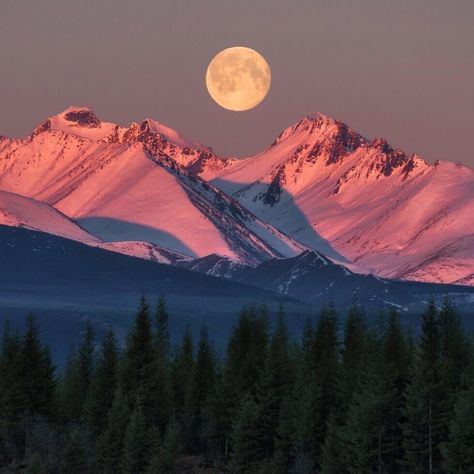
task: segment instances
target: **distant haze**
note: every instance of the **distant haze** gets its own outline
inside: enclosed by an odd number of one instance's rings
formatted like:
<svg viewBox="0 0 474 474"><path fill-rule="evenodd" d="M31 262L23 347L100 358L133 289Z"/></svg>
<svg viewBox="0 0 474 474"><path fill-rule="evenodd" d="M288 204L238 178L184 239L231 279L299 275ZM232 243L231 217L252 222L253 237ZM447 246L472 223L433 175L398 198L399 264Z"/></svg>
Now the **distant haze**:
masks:
<svg viewBox="0 0 474 474"><path fill-rule="evenodd" d="M380 136L409 153L417 152L430 162L439 158L474 165L472 141L474 98L474 0L468 0L239 0L103 0L95 1L51 0L0 0L0 135L25 136L45 117L58 113L71 104L91 106L99 118L125 125L149 117L159 120L191 138L213 147L218 154L242 156L255 153L268 146L282 129L311 112L319 111L345 122L369 138ZM233 45L248 46L258 51L267 59L272 71L272 89L262 104L248 112L230 112L219 107L208 95L205 85L205 74L208 63L218 51Z"/></svg>

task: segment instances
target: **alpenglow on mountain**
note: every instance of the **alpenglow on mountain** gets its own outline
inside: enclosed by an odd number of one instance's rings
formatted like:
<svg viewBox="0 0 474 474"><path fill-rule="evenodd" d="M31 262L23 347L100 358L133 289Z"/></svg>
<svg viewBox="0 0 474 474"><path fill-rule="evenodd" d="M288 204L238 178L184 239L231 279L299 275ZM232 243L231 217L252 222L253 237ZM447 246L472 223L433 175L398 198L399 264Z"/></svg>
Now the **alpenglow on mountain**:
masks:
<svg viewBox="0 0 474 474"><path fill-rule="evenodd" d="M259 154L243 159L221 158L212 149L185 139L172 129L150 119L124 127L99 120L89 107L70 107L62 113L48 119L22 140L0 137L0 224L25 227L46 232L117 252L173 264L216 254L240 264L255 266L269 259L290 258L312 249L355 272L370 273L386 278L473 285L474 278L474 171L464 166L442 160L430 165L417 155L408 156L382 139L368 140L343 123L320 114L311 115L283 131L269 148Z"/></svg>

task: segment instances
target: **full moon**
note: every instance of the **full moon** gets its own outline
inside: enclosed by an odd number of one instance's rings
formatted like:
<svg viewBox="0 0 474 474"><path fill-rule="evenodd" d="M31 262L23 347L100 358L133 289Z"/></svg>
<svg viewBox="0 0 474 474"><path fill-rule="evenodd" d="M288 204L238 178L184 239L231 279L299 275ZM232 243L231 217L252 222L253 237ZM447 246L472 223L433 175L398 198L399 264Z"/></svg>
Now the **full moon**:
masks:
<svg viewBox="0 0 474 474"><path fill-rule="evenodd" d="M212 60L207 68L206 79L207 90L212 98L223 108L234 111L243 111L251 109L258 105L266 96L270 88L271 82L271 70L266 60L255 50L245 47L232 47L219 52Z"/></svg>

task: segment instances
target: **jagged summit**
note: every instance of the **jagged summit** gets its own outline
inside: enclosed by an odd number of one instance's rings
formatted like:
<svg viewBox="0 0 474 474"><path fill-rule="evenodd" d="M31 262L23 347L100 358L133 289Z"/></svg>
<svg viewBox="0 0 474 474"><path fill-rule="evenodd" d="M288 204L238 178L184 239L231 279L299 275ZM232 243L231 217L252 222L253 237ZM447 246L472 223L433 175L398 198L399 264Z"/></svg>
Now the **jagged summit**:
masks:
<svg viewBox="0 0 474 474"><path fill-rule="evenodd" d="M143 143L153 156L169 156L179 165L189 169L192 174L200 175L207 179L211 179L223 169L228 169L246 160L220 157L213 152L211 148L184 137L176 131L151 117L138 122L133 122L126 128L113 123L101 122L91 108L86 106L70 106L62 112L49 118L34 130L32 137L49 130L74 134L84 138L112 143ZM362 147L375 153L369 153L374 159L373 167L386 176L390 175L393 169L405 164L407 173L414 167L409 163L411 159L404 154L402 150L392 148L384 138L368 140L353 130L345 123L318 112L309 114L301 120L284 129L269 148L280 146L283 150L272 165L281 166L280 157L284 157L294 163L302 158L309 163L324 159L326 165L334 164L342 160L347 155Z"/></svg>
<svg viewBox="0 0 474 474"><path fill-rule="evenodd" d="M65 111L58 115L58 116L69 122L77 124L78 127L96 128L101 126L101 122L94 113L91 108L87 107L83 107L69 106Z"/></svg>
<svg viewBox="0 0 474 474"><path fill-rule="evenodd" d="M117 126L115 123L101 122L90 107L80 106L70 106L58 114L51 116L45 121L35 128L30 137L30 140L41 134L48 131L65 133L81 137L89 140L98 141L111 134Z"/></svg>
<svg viewBox="0 0 474 474"><path fill-rule="evenodd" d="M195 141L187 139L176 131L162 123L154 119L148 118L138 122L134 121L127 127L122 127L116 124L107 122L102 122L90 107L86 106L70 106L63 111L50 117L43 123L36 128L34 133L47 130L58 130L73 133L79 133L77 129L82 128L105 128L111 132L111 136L107 137L109 142L116 141L134 141L138 139L142 139L145 135L154 134L160 136L162 140L167 142L171 145L181 148L190 148L201 151L207 151L209 148ZM104 138L100 135L99 139Z"/></svg>
<svg viewBox="0 0 474 474"><path fill-rule="evenodd" d="M312 162L325 156L325 164L329 165L337 163L360 148L365 148L372 159L372 164L366 163L368 170L375 169L385 176L390 176L394 169L407 165L404 172L408 173L418 165L427 163L418 155L408 156L401 149L392 147L385 138L368 139L352 129L345 123L321 113L317 112L308 115L304 118L283 130L272 145L292 146L294 150L292 160L296 160L305 154L307 162Z"/></svg>
<svg viewBox="0 0 474 474"><path fill-rule="evenodd" d="M313 113L301 120L283 130L270 147L273 148L279 145L286 149L290 147L294 150L295 157L302 154L307 154L309 161L313 160L317 156L322 155L326 155L328 164L337 162L346 152L354 150L368 141L365 138L353 130L346 124L320 113Z"/></svg>
<svg viewBox="0 0 474 474"><path fill-rule="evenodd" d="M199 150L204 150L208 148L197 142L185 138L180 134L176 131L160 122L149 118L148 118L141 122L147 124L150 130L161 135L164 138L172 144L182 148L193 148Z"/></svg>
<svg viewBox="0 0 474 474"><path fill-rule="evenodd" d="M91 111L83 108L71 108L58 115L50 118L40 131L24 140L18 140L0 147L0 189L27 197L51 205L104 242L112 242L126 251L144 253L136 245L128 246L124 242L139 241L193 257L204 256L215 252L248 263L256 263L272 256L291 255L299 253L304 247L294 242L269 225L257 219L234 200L185 169L209 164L214 158L210 152L179 146L169 141L161 132L166 132L158 123L146 120L124 128L112 123L102 122L97 126Z"/></svg>
<svg viewBox="0 0 474 474"><path fill-rule="evenodd" d="M316 114L309 116L285 129L270 148L259 154L236 163L214 175L213 182L261 218L271 223L288 235L311 248L337 259L335 252L381 276L441 282L453 282L471 273L474 265L474 254L466 248L474 238L470 215L474 214L474 173L471 169L448 162L429 164L416 154L409 156L403 150L393 147L383 138L367 139L340 121ZM450 239L455 235L460 239L454 242Z"/></svg>
<svg viewBox="0 0 474 474"><path fill-rule="evenodd" d="M192 148L198 150L206 149L207 148L198 143L187 139L171 128L158 121L148 118L138 122L132 122L129 127L125 128L119 127L121 130L122 141L133 141L137 140L142 141L146 137L153 136L159 140L168 142L170 145L181 148Z"/></svg>
<svg viewBox="0 0 474 474"><path fill-rule="evenodd" d="M0 189L32 198L51 205L104 239L122 241L141 241L195 257L217 254L246 263L282 256L294 256L306 249L314 250L357 271L375 272L379 276L441 282L471 282L474 266L472 216L474 212L474 172L470 168L443 161L430 165L417 155L410 156L381 138L368 139L340 121L319 113L309 115L285 129L270 147L257 155L242 159L218 157L211 149L185 138L171 128L153 119L146 119L126 127L100 120L89 107L73 106L43 122L27 139L0 140ZM317 258L310 254L303 254L301 260Z"/></svg>

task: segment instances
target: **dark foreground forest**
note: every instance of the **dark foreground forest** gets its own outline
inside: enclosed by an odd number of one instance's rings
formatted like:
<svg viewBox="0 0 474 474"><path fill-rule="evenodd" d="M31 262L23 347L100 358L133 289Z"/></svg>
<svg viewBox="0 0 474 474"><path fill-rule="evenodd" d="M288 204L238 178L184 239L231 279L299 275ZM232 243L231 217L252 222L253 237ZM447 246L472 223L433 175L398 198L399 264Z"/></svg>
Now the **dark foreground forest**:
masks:
<svg viewBox="0 0 474 474"><path fill-rule="evenodd" d="M415 338L401 326L397 312L392 307L368 329L363 310L355 303L342 322L331 304L321 314L314 328L309 322L297 342L289 337L282 308L270 328L268 311L264 306L243 309L222 356L217 355L204 327L196 344L188 330L179 346L171 349L168 331L168 314L162 297L153 312L143 298L125 346L121 351L112 332L97 342L91 324L87 324L78 347L73 349L63 373L55 371L47 348L42 345L34 317L28 317L25 331L20 335L5 327L1 351L0 376L0 471L34 473L192 473L362 473L474 473L474 367L472 342L464 332L456 311L447 300L440 310L430 302L421 318L421 334Z"/></svg>

